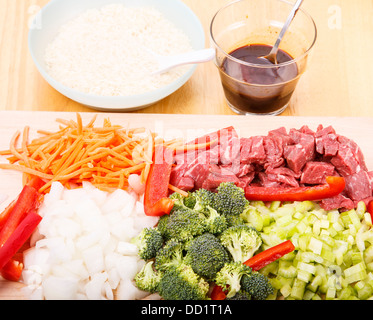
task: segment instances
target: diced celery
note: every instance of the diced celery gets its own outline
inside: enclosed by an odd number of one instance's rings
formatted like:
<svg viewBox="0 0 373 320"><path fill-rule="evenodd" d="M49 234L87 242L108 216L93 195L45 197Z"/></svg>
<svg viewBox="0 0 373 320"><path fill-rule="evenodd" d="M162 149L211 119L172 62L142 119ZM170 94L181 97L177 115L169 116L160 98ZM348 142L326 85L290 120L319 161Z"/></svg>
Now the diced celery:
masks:
<svg viewBox="0 0 373 320"><path fill-rule="evenodd" d="M332 226L337 232L340 231L344 230L344 226L340 223L337 221L333 223Z"/></svg>
<svg viewBox="0 0 373 320"><path fill-rule="evenodd" d="M338 210L332 210L328 212L327 217L327 218L330 223L334 223L338 222L338 221L340 214Z"/></svg>
<svg viewBox="0 0 373 320"><path fill-rule="evenodd" d="M330 247L324 244L324 245L321 252L321 256L324 260L324 265L329 266L331 264L335 263L335 256L333 252L330 248Z"/></svg>
<svg viewBox="0 0 373 320"><path fill-rule="evenodd" d="M361 281L357 283L356 282L355 287L357 290L358 298L361 300L365 300L372 296L373 292L373 290L372 286L368 283L362 282L364 281ZM362 283L362 288L360 285L358 289L356 286L360 283Z"/></svg>
<svg viewBox="0 0 373 320"><path fill-rule="evenodd" d="M364 260L363 257L363 253L361 252L353 252L351 256L352 259L352 263L355 265L363 261Z"/></svg>
<svg viewBox="0 0 373 320"><path fill-rule="evenodd" d="M304 281L305 283L309 283L313 277L311 273L307 271L303 270L299 270L298 268L297 275L297 279Z"/></svg>
<svg viewBox="0 0 373 320"><path fill-rule="evenodd" d="M358 215L354 209L353 209L349 211L348 210L348 215L353 225L355 226L356 230L360 230L358 229L362 226L361 225L360 219Z"/></svg>
<svg viewBox="0 0 373 320"><path fill-rule="evenodd" d="M334 239L329 235L323 233L321 234L320 235L319 239L325 243L330 247L334 247L335 245L335 239Z"/></svg>
<svg viewBox="0 0 373 320"><path fill-rule="evenodd" d="M307 228L308 225L302 220L300 221L296 224L296 228L299 233L304 233Z"/></svg>
<svg viewBox="0 0 373 320"><path fill-rule="evenodd" d="M322 241L319 240L314 237L311 237L309 241L308 248L308 249L316 254L321 255L322 250L323 246L323 245Z"/></svg>
<svg viewBox="0 0 373 320"><path fill-rule="evenodd" d="M323 279L320 275L316 275L308 285L307 284L307 289L311 290L312 292L316 292L319 286L323 283Z"/></svg>
<svg viewBox="0 0 373 320"><path fill-rule="evenodd" d="M286 298L290 295L292 291L292 287L288 283L286 284L280 288L280 292L284 298Z"/></svg>
<svg viewBox="0 0 373 320"><path fill-rule="evenodd" d="M346 278L347 283L351 283L366 279L367 274L365 264L362 262L361 262L348 268L344 270L345 280Z"/></svg>
<svg viewBox="0 0 373 320"><path fill-rule="evenodd" d="M321 227L321 225L320 220L316 220L313 225L312 231L314 235L318 235L316 236L320 235Z"/></svg>
<svg viewBox="0 0 373 320"><path fill-rule="evenodd" d="M359 201L356 207L356 212L360 220L361 219L362 219L366 211L366 205L364 201Z"/></svg>
<svg viewBox="0 0 373 320"><path fill-rule="evenodd" d="M278 218L285 216L291 216L293 215L295 211L295 207L294 206L284 205L280 207L275 211L275 216Z"/></svg>
<svg viewBox="0 0 373 320"><path fill-rule="evenodd" d="M367 225L371 227L372 225L372 221L371 214L367 212L365 213L364 214L364 221Z"/></svg>
<svg viewBox="0 0 373 320"><path fill-rule="evenodd" d="M274 201L270 204L269 208L271 211L275 211L280 207L281 203L280 201Z"/></svg>
<svg viewBox="0 0 373 320"><path fill-rule="evenodd" d="M244 211L241 215L241 216L245 222L249 225L253 226L256 230L261 231L262 231L263 227L263 218L255 208L248 208L248 209Z"/></svg>
<svg viewBox="0 0 373 320"><path fill-rule="evenodd" d="M301 300L303 297L305 289L307 283L301 280L296 278L294 281L291 292L290 297L295 298L293 299Z"/></svg>
<svg viewBox="0 0 373 320"><path fill-rule="evenodd" d="M354 289L353 291L352 287L345 287L337 293L337 298L340 300L348 300L350 296L352 296L354 293Z"/></svg>
<svg viewBox="0 0 373 320"><path fill-rule="evenodd" d="M311 201L304 201L297 203L295 208L297 212L305 213L306 212L313 210L315 207L315 203Z"/></svg>
<svg viewBox="0 0 373 320"><path fill-rule="evenodd" d="M336 289L334 287L330 287L327 289L326 296L326 300L331 300L335 298L336 296Z"/></svg>
<svg viewBox="0 0 373 320"><path fill-rule="evenodd" d="M373 262L373 246L368 246L364 252L363 255L364 253L364 259L365 263L368 263Z"/></svg>
<svg viewBox="0 0 373 320"><path fill-rule="evenodd" d="M306 271L314 275L316 272L316 268L313 264L307 263L301 261L297 264L297 268L300 270Z"/></svg>
<svg viewBox="0 0 373 320"><path fill-rule="evenodd" d="M306 290L303 296L303 300L312 300L315 295L315 293L309 290Z"/></svg>
<svg viewBox="0 0 373 320"><path fill-rule="evenodd" d="M315 294L312 298L312 300L322 300L321 297L317 294Z"/></svg>
<svg viewBox="0 0 373 320"><path fill-rule="evenodd" d="M319 255L316 254L312 252L306 251L300 253L300 260L307 263L310 262L314 262L321 263L323 262L323 258Z"/></svg>
<svg viewBox="0 0 373 320"><path fill-rule="evenodd" d="M279 275L285 278L295 278L297 275L297 269L291 263L287 261L281 260L279 263L279 267L277 273Z"/></svg>

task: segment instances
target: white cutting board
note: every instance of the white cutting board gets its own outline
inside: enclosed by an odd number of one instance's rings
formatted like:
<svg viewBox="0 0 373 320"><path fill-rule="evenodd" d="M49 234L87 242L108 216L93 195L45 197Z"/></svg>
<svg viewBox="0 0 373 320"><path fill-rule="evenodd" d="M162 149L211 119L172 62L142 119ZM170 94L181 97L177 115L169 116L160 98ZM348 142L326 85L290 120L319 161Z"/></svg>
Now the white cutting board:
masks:
<svg viewBox="0 0 373 320"><path fill-rule="evenodd" d="M299 117L237 116L201 115L161 114L117 113L98 113L96 125L101 126L105 118L109 118L113 124L132 127L146 127L156 132L165 139L183 138L187 141L224 127L234 126L240 136L247 137L254 135L266 135L269 131L283 126L288 129L293 128L299 129L302 125L307 125L314 131L320 123L325 126L332 125L338 133L354 140L362 149L369 170L373 170L373 118ZM26 125L30 127L30 138L39 136L36 131L40 129L54 131L59 130L59 125L54 119L59 118L67 120L76 120L76 114L64 112L36 112L14 111L0 111L0 150L9 149L9 144L12 137L17 130L22 131ZM9 202L18 195L22 187L21 173L7 170L0 170L0 193L8 195L8 199L0 206L1 210ZM21 290L22 284L0 280L0 299L24 299ZM91 120L95 113L81 113L83 124ZM0 161L5 162L4 157Z"/></svg>

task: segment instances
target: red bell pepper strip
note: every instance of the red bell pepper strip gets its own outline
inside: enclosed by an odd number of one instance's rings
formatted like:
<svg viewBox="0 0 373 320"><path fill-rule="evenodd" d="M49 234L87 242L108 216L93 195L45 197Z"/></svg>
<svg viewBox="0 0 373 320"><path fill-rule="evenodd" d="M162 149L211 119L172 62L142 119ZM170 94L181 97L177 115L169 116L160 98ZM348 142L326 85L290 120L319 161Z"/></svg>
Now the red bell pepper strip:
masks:
<svg viewBox="0 0 373 320"><path fill-rule="evenodd" d="M169 190L169 183L172 166L173 152L172 150L160 145L161 146L156 146L155 151L153 156L153 160L146 183L144 197L144 210L146 215L151 216L161 216L170 213L174 203L173 200L168 198Z"/></svg>
<svg viewBox="0 0 373 320"><path fill-rule="evenodd" d="M11 213L15 206L16 202L16 200L13 200L4 210L0 215L0 230L4 225L5 223L8 219Z"/></svg>
<svg viewBox="0 0 373 320"><path fill-rule="evenodd" d="M217 285L215 285L212 290L210 296L211 300L224 300L226 299L226 295L221 286Z"/></svg>
<svg viewBox="0 0 373 320"><path fill-rule="evenodd" d="M19 281L21 277L23 269L23 263L17 260L12 258L5 265L1 270L0 272L2 277L7 280L12 281Z"/></svg>
<svg viewBox="0 0 373 320"><path fill-rule="evenodd" d="M302 187L291 187L287 188L275 187L263 187L249 186L245 188L245 195L248 200L277 201L295 201L318 200L330 198L339 194L344 190L345 186L345 179L342 177L334 176L326 177L326 184L316 185L318 186Z"/></svg>
<svg viewBox="0 0 373 320"><path fill-rule="evenodd" d="M367 212L370 214L372 222L373 222L373 200L369 201L369 202L367 206Z"/></svg>
<svg viewBox="0 0 373 320"><path fill-rule="evenodd" d="M285 255L293 251L295 248L293 244L290 240L281 243L277 245L267 249L255 255L243 263L250 267L255 271L257 271L261 269L267 265L275 261Z"/></svg>
<svg viewBox="0 0 373 320"><path fill-rule="evenodd" d="M19 224L30 210L35 209L39 195L38 191L34 188L27 185L25 185L22 190L16 201L15 205L13 209L10 213L8 218L4 224L3 228L0 231L0 246L3 245L15 230Z"/></svg>
<svg viewBox="0 0 373 320"><path fill-rule="evenodd" d="M275 261L283 256L288 253L292 252L295 248L293 244L290 240L281 243L273 247L267 249L255 255L251 258L247 260L244 264L250 267L253 271L258 271L267 265ZM211 293L210 298L213 300L225 300L226 296L223 290L220 286L215 285Z"/></svg>
<svg viewBox="0 0 373 320"><path fill-rule="evenodd" d="M42 218L35 210L31 210L26 216L20 223L14 231L10 236L0 248L0 269L3 269L5 266L30 237L40 222Z"/></svg>

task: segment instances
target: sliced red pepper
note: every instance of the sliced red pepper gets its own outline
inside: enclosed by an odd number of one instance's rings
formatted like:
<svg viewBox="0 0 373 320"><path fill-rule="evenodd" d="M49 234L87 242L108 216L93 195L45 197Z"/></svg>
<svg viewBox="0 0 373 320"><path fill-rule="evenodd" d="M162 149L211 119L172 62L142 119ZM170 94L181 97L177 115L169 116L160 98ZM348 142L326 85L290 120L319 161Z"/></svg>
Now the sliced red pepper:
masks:
<svg viewBox="0 0 373 320"><path fill-rule="evenodd" d="M16 202L16 200L13 200L4 210L0 215L0 230L4 225L5 223L8 219L11 213L15 206Z"/></svg>
<svg viewBox="0 0 373 320"><path fill-rule="evenodd" d="M0 246L3 245L12 234L15 230L19 224L24 218L28 211L35 209L37 201L39 197L39 193L35 188L25 185L17 199L14 207L0 232Z"/></svg>
<svg viewBox="0 0 373 320"><path fill-rule="evenodd" d="M267 249L255 255L243 263L250 267L254 270L257 271L261 269L267 265L275 261L285 255L293 251L295 248L293 244L290 240L281 243L277 245Z"/></svg>
<svg viewBox="0 0 373 320"><path fill-rule="evenodd" d="M26 216L20 223L10 236L0 248L0 269L2 269L11 259L23 245L27 242L29 238L35 230L42 218L35 210L31 210Z"/></svg>
<svg viewBox="0 0 373 320"><path fill-rule="evenodd" d="M17 260L12 258L5 265L1 270L0 272L2 277L7 280L12 281L19 281L21 277L23 269L23 263Z"/></svg>
<svg viewBox="0 0 373 320"><path fill-rule="evenodd" d="M155 149L153 160L146 183L144 197L144 210L146 215L151 216L161 216L169 213L173 207L173 200L168 198L169 190L169 182L171 173L173 158L173 151L163 146L159 145Z"/></svg>
<svg viewBox="0 0 373 320"><path fill-rule="evenodd" d="M373 222L373 200L369 201L369 202L367 206L367 212L370 214L372 222Z"/></svg>
<svg viewBox="0 0 373 320"><path fill-rule="evenodd" d="M344 190L345 186L345 179L342 177L334 176L326 177L326 184L316 185L318 186L302 187L291 187L287 188L275 187L263 187L249 186L245 188L245 195L248 200L277 201L295 201L318 200L330 198L339 194Z"/></svg>
<svg viewBox="0 0 373 320"><path fill-rule="evenodd" d="M212 290L210 296L211 300L224 300L226 299L226 295L221 286L215 285Z"/></svg>
<svg viewBox="0 0 373 320"><path fill-rule="evenodd" d="M25 184L28 185L30 187L32 187L38 191L45 183L41 178L36 176L32 176L31 179Z"/></svg>
<svg viewBox="0 0 373 320"><path fill-rule="evenodd" d="M275 261L285 255L293 251L295 248L293 244L290 240L281 243L273 247L267 249L255 255L251 258L247 260L244 264L250 267L253 271L258 271L267 265ZM215 285L211 293L210 298L213 300L225 300L226 296L223 290L220 286Z"/></svg>

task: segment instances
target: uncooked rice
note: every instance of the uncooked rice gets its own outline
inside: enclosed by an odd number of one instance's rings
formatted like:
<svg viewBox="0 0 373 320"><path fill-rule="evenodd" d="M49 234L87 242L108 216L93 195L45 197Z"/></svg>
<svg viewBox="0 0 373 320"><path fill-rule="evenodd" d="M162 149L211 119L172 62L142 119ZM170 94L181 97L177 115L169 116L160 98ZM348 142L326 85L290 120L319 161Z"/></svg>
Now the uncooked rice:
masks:
<svg viewBox="0 0 373 320"><path fill-rule="evenodd" d="M188 70L188 66L179 67L160 75L150 75L159 68L149 50L162 55L170 55L187 52L192 50L189 38L183 31L179 29L163 16L161 12L152 7L127 7L121 4L111 4L98 9L90 9L63 25L56 37L46 48L45 57L48 72L53 78L66 86L82 92L103 96L127 96L151 91L162 87L174 81Z"/></svg>

